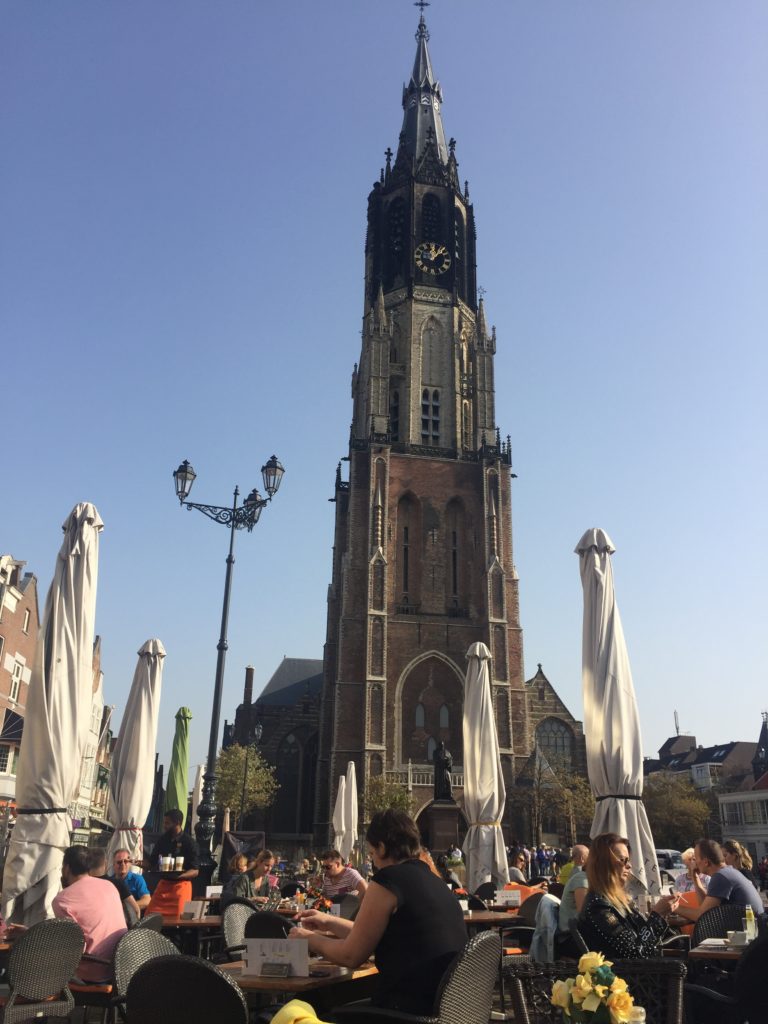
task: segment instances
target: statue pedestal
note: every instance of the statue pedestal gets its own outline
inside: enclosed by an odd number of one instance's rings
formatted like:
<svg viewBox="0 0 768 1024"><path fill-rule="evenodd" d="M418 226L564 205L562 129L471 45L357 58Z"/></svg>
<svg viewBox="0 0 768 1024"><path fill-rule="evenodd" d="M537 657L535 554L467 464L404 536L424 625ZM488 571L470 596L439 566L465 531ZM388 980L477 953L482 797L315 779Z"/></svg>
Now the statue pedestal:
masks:
<svg viewBox="0 0 768 1024"><path fill-rule="evenodd" d="M458 826L460 810L457 804L452 801L433 801L425 810L428 826L427 831L429 848L434 856L445 852L451 847L458 844Z"/></svg>

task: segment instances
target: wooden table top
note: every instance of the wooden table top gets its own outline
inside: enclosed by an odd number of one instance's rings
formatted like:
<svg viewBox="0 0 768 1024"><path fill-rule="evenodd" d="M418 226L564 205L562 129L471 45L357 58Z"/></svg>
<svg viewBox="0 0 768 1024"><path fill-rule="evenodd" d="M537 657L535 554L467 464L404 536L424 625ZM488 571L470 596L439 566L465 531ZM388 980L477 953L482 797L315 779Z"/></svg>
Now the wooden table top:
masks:
<svg viewBox="0 0 768 1024"><path fill-rule="evenodd" d="M188 918L163 916L163 929L170 928L213 929L221 929L222 915L211 915L200 918Z"/></svg>
<svg viewBox="0 0 768 1024"><path fill-rule="evenodd" d="M501 926L505 924L510 925L516 923L516 915L508 912L499 912L491 910L475 910L464 913L464 917L465 923L475 925L482 925Z"/></svg>
<svg viewBox="0 0 768 1024"><path fill-rule="evenodd" d="M243 974L244 962L239 961L231 963L218 965L220 969L228 973L243 991L260 992L289 992L297 994L373 976L377 973L376 968L372 963L368 962L355 969L342 967L323 961L311 961L309 970L316 973L308 977L266 978L260 976Z"/></svg>
<svg viewBox="0 0 768 1024"><path fill-rule="evenodd" d="M709 960L738 961L740 958L746 946L736 947L729 944L723 945L702 944L696 947L691 948L688 954L689 959Z"/></svg>

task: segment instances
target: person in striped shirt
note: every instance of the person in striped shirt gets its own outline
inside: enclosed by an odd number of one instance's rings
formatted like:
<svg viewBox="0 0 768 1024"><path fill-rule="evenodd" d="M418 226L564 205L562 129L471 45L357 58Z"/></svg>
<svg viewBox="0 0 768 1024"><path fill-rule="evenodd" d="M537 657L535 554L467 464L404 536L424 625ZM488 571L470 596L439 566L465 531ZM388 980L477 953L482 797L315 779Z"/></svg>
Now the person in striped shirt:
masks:
<svg viewBox="0 0 768 1024"><path fill-rule="evenodd" d="M341 854L335 850L328 850L322 854L321 861L323 872L320 883L324 897L331 898L355 892L361 897L367 888L367 883L355 869L345 865Z"/></svg>

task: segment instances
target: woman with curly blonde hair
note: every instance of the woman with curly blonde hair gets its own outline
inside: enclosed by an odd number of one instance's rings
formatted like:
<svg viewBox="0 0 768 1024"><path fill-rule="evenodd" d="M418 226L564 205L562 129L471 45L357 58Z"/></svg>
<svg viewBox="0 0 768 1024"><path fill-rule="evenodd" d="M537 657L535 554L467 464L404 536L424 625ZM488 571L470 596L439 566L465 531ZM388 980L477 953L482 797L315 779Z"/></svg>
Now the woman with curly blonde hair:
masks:
<svg viewBox="0 0 768 1024"><path fill-rule="evenodd" d="M578 927L590 950L599 952L610 959L647 958L659 955L660 940L667 927L667 917L676 910L679 900L678 896L666 896L657 900L654 910L646 918L638 911L625 888L631 875L631 853L628 840L615 833L605 833L592 840L586 869L589 883L589 890L578 918Z"/></svg>

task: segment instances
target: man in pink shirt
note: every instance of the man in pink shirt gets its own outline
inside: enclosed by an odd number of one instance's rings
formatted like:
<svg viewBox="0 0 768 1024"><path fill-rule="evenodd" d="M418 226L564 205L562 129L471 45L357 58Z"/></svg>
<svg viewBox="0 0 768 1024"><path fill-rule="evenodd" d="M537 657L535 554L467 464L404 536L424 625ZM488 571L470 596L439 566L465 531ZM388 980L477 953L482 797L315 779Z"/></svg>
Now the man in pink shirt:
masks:
<svg viewBox="0 0 768 1024"><path fill-rule="evenodd" d="M111 960L117 942L127 930L121 902L116 888L112 885L105 885L103 880L89 875L88 850L81 846L73 846L65 851L62 866L62 884L64 888L54 899L52 904L55 918L71 918L82 928L85 940L85 953L107 960ZM108 966L83 960L78 970L78 976L85 981L94 981L105 978L109 973Z"/></svg>

